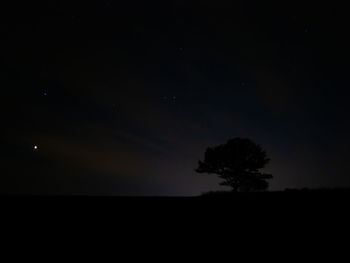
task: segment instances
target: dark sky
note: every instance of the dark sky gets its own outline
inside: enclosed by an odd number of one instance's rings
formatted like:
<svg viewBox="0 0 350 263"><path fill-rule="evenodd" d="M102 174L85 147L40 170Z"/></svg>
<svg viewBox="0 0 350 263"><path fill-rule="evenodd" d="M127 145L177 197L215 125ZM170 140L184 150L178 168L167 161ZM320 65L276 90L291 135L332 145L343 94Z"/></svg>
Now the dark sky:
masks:
<svg viewBox="0 0 350 263"><path fill-rule="evenodd" d="M220 189L214 175L200 175L193 172L207 147L223 143L233 137L247 137L263 146L272 160L266 169L274 175L270 190L299 187L350 187L350 179L347 167L350 150L348 52L349 46L346 8L333 1L323 4L317 2L232 0L228 1L110 1L102 0L21 2L13 0L10 4L1 4L1 69L2 163L0 181L0 193L106 194L125 195L196 195L206 191Z"/></svg>

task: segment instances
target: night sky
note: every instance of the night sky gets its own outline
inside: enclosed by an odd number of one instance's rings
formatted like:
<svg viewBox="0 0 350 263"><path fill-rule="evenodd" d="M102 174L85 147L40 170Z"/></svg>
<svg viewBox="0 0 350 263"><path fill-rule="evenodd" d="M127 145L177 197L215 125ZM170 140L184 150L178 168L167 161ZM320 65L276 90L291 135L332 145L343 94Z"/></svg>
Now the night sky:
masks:
<svg viewBox="0 0 350 263"><path fill-rule="evenodd" d="M270 189L332 187L350 187L348 160L350 155L349 90L349 46L346 8L332 1L322 4L317 2L232 0L228 1L170 1L88 1L32 1L20 2L15 0L8 4L1 4L1 74L0 78L2 163L0 173L0 193L143 195L197 195L210 190L228 189L217 185L219 181L214 175L198 175L195 170L207 147L225 143L229 138L240 137L249 138L266 149L271 161L266 170L274 175Z"/></svg>

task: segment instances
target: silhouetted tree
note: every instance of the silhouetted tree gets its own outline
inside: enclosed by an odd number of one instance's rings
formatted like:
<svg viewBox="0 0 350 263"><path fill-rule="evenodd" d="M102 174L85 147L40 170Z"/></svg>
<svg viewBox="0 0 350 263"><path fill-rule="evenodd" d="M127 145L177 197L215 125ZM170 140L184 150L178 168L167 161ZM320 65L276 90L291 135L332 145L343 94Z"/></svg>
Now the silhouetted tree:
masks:
<svg viewBox="0 0 350 263"><path fill-rule="evenodd" d="M217 146L213 148L208 148L205 153L204 161L199 161L199 166L195 171L199 173L217 174L224 181L219 184L232 187L233 191L237 192L240 191L259 191L266 190L269 185L266 179L272 179L272 174L261 173L259 170L265 167L265 165L271 160L266 157L266 152L258 145L248 139L240 138L230 139L226 144Z"/></svg>

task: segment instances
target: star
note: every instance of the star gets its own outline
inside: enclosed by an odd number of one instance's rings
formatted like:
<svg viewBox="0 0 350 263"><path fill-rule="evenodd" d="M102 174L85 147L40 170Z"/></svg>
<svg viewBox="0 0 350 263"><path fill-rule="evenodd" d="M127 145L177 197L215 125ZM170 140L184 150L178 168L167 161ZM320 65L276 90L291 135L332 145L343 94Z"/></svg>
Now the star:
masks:
<svg viewBox="0 0 350 263"><path fill-rule="evenodd" d="M38 146L36 145L35 144L33 148L35 151L38 150Z"/></svg>

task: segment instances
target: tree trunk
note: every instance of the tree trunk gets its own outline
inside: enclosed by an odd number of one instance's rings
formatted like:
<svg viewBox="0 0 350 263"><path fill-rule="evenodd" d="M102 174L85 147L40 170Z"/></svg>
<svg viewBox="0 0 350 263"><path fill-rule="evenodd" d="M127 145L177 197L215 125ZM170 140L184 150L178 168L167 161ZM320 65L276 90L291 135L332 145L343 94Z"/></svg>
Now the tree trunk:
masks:
<svg viewBox="0 0 350 263"><path fill-rule="evenodd" d="M236 184L232 185L231 184L232 190L233 192L237 193L238 191L238 185Z"/></svg>

